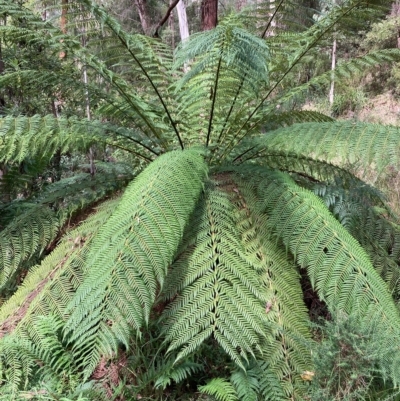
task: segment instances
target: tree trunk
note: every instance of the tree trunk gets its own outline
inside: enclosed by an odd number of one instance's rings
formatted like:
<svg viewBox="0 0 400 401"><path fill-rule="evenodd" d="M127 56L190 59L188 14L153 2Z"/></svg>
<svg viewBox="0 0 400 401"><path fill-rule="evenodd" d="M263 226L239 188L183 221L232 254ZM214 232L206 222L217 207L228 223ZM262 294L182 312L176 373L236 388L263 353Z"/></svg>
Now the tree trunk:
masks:
<svg viewBox="0 0 400 401"><path fill-rule="evenodd" d="M60 28L63 34L66 34L67 32L67 20L68 4L68 0L62 0L61 3L62 8L61 13L60 24ZM62 51L59 54L60 59L62 59L66 57L66 52Z"/></svg>
<svg viewBox="0 0 400 401"><path fill-rule="evenodd" d="M208 30L215 28L218 22L218 0L202 0L201 5L201 17L202 29L203 31Z"/></svg>
<svg viewBox="0 0 400 401"><path fill-rule="evenodd" d="M2 39L0 39L0 75L3 75L5 68L5 64L3 60L2 51L3 48ZM0 94L0 115L2 115L6 104L4 91L1 91ZM4 21L2 21L4 26L6 25L6 17L4 17ZM0 171L1 173L1 169ZM1 180L1 176L0 178Z"/></svg>
<svg viewBox="0 0 400 401"><path fill-rule="evenodd" d="M331 107L332 107L334 100L334 72L336 64L336 54L337 42L335 37L334 39L332 49L332 64L331 68L332 72L331 77L331 84L329 94L329 102Z"/></svg>
<svg viewBox="0 0 400 401"><path fill-rule="evenodd" d="M181 40L183 42L189 38L189 31L187 17L185 4L184 4L183 0L180 0L178 4L177 5L177 11L179 23L179 27Z"/></svg>
<svg viewBox="0 0 400 401"><path fill-rule="evenodd" d="M146 5L146 0L134 0L139 16L144 33L147 34L149 33L150 21Z"/></svg>

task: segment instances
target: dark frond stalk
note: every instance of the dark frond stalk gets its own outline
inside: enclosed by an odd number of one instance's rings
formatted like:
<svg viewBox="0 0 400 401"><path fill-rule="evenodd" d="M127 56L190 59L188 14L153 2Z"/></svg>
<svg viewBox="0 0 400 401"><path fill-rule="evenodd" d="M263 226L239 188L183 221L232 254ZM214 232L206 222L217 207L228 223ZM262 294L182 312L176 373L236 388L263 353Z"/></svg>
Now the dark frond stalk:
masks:
<svg viewBox="0 0 400 401"><path fill-rule="evenodd" d="M110 80L110 84L111 83L116 87L118 91L121 95L132 107L140 116L146 123L147 125L156 137L156 138L160 140L161 139L159 135L156 130L152 127L151 123L146 120L148 120L138 109L132 102L129 97L121 87L115 80ZM104 78L109 79L108 77L103 74L102 74Z"/></svg>
<svg viewBox="0 0 400 401"><path fill-rule="evenodd" d="M219 75L221 66L222 58L221 56L219 59L217 70L212 97L212 103L210 113L208 131L207 135L206 146L208 146L212 128L212 123L214 112L217 92Z"/></svg>
<svg viewBox="0 0 400 401"><path fill-rule="evenodd" d="M247 153L252 151L255 147L256 146L252 146L252 147L243 152L236 157L232 162L232 163L236 163L234 162L239 161L241 164L242 162L242 157L247 154Z"/></svg>
<svg viewBox="0 0 400 401"><path fill-rule="evenodd" d="M183 151L184 148L183 141L177 129L175 121L173 119L165 102L153 81L142 64L134 54L129 47L126 41L120 34L121 33L116 32L110 24L108 24L109 28L111 29L121 42L138 65L141 70L148 80L160 101L164 109L171 124L178 139L180 146Z"/></svg>
<svg viewBox="0 0 400 401"><path fill-rule="evenodd" d="M123 146L116 144L111 145L117 148L122 150L127 151L127 152L137 156L147 161L147 162L151 162L155 159L151 159L151 158L140 153L131 149L129 149Z"/></svg>
<svg viewBox="0 0 400 401"><path fill-rule="evenodd" d="M279 4L278 5L270 18L265 29L262 34L261 37L263 39L268 31L272 23L280 8L283 4L284 0L280 0Z"/></svg>
<svg viewBox="0 0 400 401"><path fill-rule="evenodd" d="M161 155L160 154L150 147L135 139L126 135L124 135L118 132L115 132L115 135L123 137L123 138L131 141L139 145L147 150L157 156ZM105 99L108 103L117 109L121 109L116 104L108 99ZM139 130L143 131L139 126L135 124L138 128ZM150 140L152 138L150 138L145 134Z"/></svg>

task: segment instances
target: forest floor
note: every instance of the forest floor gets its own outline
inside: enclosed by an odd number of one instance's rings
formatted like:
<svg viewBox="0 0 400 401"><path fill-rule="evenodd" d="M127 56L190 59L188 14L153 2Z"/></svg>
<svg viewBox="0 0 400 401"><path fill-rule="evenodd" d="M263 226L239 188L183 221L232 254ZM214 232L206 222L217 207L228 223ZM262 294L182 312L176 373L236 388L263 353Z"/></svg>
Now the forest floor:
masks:
<svg viewBox="0 0 400 401"><path fill-rule="evenodd" d="M360 121L390 125L400 125L400 99L396 99L390 92L386 92L386 93L378 95L369 99L366 105L364 105L358 112L349 112L340 118L354 118Z"/></svg>

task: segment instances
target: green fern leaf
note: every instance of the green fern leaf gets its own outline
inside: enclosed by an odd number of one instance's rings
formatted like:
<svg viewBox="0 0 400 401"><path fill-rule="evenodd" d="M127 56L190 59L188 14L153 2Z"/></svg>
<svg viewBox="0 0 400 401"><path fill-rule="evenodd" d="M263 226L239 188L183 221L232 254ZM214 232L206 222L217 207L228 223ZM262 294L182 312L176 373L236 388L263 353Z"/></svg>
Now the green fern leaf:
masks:
<svg viewBox="0 0 400 401"><path fill-rule="evenodd" d="M234 388L231 383L221 378L215 378L210 381L205 385L198 387L198 390L203 393L210 395L214 397L219 401L235 401L238 399Z"/></svg>
<svg viewBox="0 0 400 401"><path fill-rule="evenodd" d="M159 288L163 284L169 264L174 256L190 214L194 208L202 187L206 169L200 150L189 150L182 152L173 152L160 157L135 179L126 191L117 210L101 230L93 243L86 264L86 276L69 307L71 315L67 323L66 337L74 344L76 355L84 355L82 366L88 376L93 371L101 353L109 354L115 347L116 338L129 348L129 339L133 332L137 332L147 320Z"/></svg>

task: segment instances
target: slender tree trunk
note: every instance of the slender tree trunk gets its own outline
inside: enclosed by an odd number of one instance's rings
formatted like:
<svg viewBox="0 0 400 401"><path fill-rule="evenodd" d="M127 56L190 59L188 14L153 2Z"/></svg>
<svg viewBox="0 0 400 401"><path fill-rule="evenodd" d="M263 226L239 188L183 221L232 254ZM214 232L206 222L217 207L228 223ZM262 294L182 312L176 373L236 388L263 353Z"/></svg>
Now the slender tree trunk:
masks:
<svg viewBox="0 0 400 401"><path fill-rule="evenodd" d="M0 75L3 75L5 68L5 64L3 60L2 52L3 46L2 40L0 38ZM0 94L0 115L2 115L6 104L4 91L1 91ZM4 17L3 24L4 25L6 25L6 17Z"/></svg>
<svg viewBox="0 0 400 401"><path fill-rule="evenodd" d="M85 88L85 94L86 112L86 116L88 120L92 120L91 119L90 100L88 88L88 79L86 62L86 58L84 58L83 71L83 81ZM89 153L88 155L89 159L90 173L93 177L96 171L96 167L94 161L94 148L92 145L89 149ZM86 32L84 25L83 24L82 41L82 47L86 47L87 43Z"/></svg>
<svg viewBox="0 0 400 401"><path fill-rule="evenodd" d="M202 0L201 5L201 15L202 29L203 31L208 30L210 30L216 27L218 22L218 0Z"/></svg>
<svg viewBox="0 0 400 401"><path fill-rule="evenodd" d="M61 4L62 8L61 10L60 27L63 34L66 34L67 32L67 22L68 4L68 0L61 0ZM62 59L66 57L66 53L63 51L61 51L59 55L60 59Z"/></svg>
<svg viewBox="0 0 400 401"><path fill-rule="evenodd" d="M174 51L175 47L175 27L174 14L172 11L169 17L168 24L168 25L171 32L171 47ZM171 6L172 1L173 0L170 0L170 4Z"/></svg>
<svg viewBox="0 0 400 401"><path fill-rule="evenodd" d="M134 0L138 13L144 33L147 34L149 33L150 24L150 20L147 9L146 4L146 0Z"/></svg>
<svg viewBox="0 0 400 401"><path fill-rule="evenodd" d="M177 12L178 16L179 26L181 41L183 42L189 38L189 31L187 17L186 8L183 0L180 0L178 4L177 5Z"/></svg>
<svg viewBox="0 0 400 401"><path fill-rule="evenodd" d="M336 65L336 56L337 42L336 38L334 38L331 55L332 61L331 72L332 70L331 77L331 82L329 94L329 102L331 106L332 107L334 100L334 72Z"/></svg>

